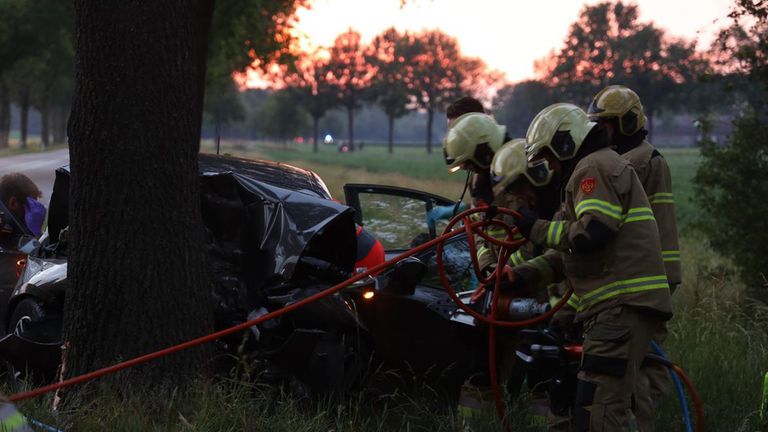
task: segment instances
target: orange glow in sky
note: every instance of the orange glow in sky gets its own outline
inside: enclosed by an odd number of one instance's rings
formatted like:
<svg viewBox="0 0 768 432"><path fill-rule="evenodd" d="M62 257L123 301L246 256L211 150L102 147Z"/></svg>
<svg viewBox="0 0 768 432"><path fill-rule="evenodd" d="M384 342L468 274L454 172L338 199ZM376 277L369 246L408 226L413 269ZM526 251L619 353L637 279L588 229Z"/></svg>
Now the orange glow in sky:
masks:
<svg viewBox="0 0 768 432"><path fill-rule="evenodd" d="M405 7L400 8L400 0L311 0L311 9L303 9L298 12L299 23L297 29L302 38L301 46L305 48L330 45L338 34L351 27L360 32L366 42L391 25L401 30L417 30L438 28L457 38L464 54L481 58L490 66L504 72L511 82L534 77L534 61L546 56L551 51L560 47L571 23L577 19L584 2L572 0L470 0L407 0ZM642 21L653 21L657 26L667 29L670 35L689 38L700 36L700 46L708 46L717 30L727 24L727 16L732 0L639 0L638 3Z"/></svg>

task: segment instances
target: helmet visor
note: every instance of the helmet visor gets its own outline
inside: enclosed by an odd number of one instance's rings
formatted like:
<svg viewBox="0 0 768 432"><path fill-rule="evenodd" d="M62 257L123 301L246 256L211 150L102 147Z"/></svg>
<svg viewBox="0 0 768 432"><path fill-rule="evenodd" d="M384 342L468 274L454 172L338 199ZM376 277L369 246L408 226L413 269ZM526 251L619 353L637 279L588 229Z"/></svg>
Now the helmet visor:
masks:
<svg viewBox="0 0 768 432"><path fill-rule="evenodd" d="M533 186L540 187L547 185L551 181L554 172L550 169L548 161L545 159L540 159L530 163L529 162L525 175L532 184Z"/></svg>
<svg viewBox="0 0 768 432"><path fill-rule="evenodd" d="M551 141L549 146L559 160L567 160L573 158L576 154L577 148L576 144L571 135L570 131L556 131Z"/></svg>
<svg viewBox="0 0 768 432"><path fill-rule="evenodd" d="M619 118L619 128L621 133L628 136L636 133L639 129L639 119L638 114L633 110L631 110Z"/></svg>

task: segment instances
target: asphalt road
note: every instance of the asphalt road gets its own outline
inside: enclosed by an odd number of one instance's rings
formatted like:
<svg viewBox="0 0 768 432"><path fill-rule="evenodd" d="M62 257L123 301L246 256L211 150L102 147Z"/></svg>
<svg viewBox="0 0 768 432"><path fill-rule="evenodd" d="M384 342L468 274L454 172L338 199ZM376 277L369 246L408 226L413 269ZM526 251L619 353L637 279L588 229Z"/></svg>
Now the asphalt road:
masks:
<svg viewBox="0 0 768 432"><path fill-rule="evenodd" d="M47 207L51 195L55 174L55 169L69 163L69 156L68 149L54 151L30 153L7 157L0 158L0 176L12 172L20 172L25 174L33 180L43 193L42 201Z"/></svg>

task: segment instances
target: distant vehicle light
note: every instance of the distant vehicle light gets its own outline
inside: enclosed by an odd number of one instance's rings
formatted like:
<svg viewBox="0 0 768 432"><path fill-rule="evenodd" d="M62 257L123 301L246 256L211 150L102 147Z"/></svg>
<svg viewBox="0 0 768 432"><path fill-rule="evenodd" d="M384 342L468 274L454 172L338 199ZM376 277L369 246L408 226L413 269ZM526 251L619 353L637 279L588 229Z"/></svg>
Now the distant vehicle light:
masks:
<svg viewBox="0 0 768 432"><path fill-rule="evenodd" d="M332 144L334 141L333 137L329 134L326 134L324 138L324 143L327 144Z"/></svg>
<svg viewBox="0 0 768 432"><path fill-rule="evenodd" d="M300 136L298 137L296 137L294 141L299 144L303 143L304 142L304 138Z"/></svg>

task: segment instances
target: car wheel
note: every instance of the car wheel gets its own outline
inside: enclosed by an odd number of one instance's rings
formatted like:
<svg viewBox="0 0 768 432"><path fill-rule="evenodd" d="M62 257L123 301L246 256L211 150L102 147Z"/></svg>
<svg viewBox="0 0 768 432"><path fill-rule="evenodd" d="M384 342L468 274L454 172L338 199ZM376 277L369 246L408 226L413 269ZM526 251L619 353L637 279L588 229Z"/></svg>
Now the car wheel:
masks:
<svg viewBox="0 0 768 432"><path fill-rule="evenodd" d="M29 297L21 300L14 309L8 324L7 333L12 334L29 339L28 330L29 325L33 323L42 321L48 318L48 314L40 300ZM7 379L11 387L18 391L24 388L25 382L37 384L47 382L48 378L45 374L40 374L34 371L7 361Z"/></svg>
<svg viewBox="0 0 768 432"><path fill-rule="evenodd" d="M18 303L13 312L9 324L8 333L12 333L23 338L25 335L25 327L34 322L41 321L46 318L46 313L41 303L36 298L25 298Z"/></svg>

